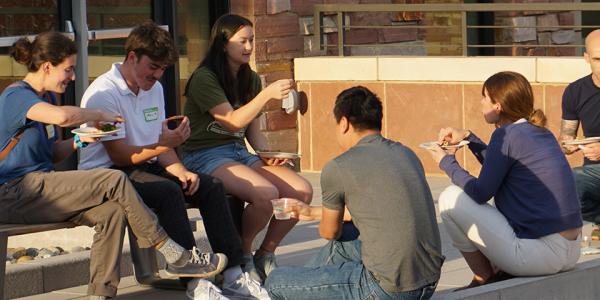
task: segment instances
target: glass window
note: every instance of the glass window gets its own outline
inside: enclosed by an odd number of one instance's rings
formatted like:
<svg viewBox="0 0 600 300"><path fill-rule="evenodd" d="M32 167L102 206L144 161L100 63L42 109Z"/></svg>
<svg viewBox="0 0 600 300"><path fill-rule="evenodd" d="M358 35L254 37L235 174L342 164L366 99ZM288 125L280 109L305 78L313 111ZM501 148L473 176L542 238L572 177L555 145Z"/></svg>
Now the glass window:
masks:
<svg viewBox="0 0 600 300"><path fill-rule="evenodd" d="M28 35L35 34L50 30L58 30L58 9L57 0L51 1L46 1L4 0L0 2L0 36L9 36ZM0 55L6 55L8 52L8 47L0 47Z"/></svg>
<svg viewBox="0 0 600 300"><path fill-rule="evenodd" d="M120 28L134 27L146 21L151 19L151 0L87 0L87 18L89 30L109 29ZM119 39L110 39L106 40L90 41L88 48L89 55L113 56L120 56L124 55L124 46L125 38Z"/></svg>
<svg viewBox="0 0 600 300"><path fill-rule="evenodd" d="M209 0L179 0L177 3L177 14L178 12L177 25L178 45L181 57L180 72L181 79L187 79L198 65L204 57L207 51L210 33L210 21Z"/></svg>

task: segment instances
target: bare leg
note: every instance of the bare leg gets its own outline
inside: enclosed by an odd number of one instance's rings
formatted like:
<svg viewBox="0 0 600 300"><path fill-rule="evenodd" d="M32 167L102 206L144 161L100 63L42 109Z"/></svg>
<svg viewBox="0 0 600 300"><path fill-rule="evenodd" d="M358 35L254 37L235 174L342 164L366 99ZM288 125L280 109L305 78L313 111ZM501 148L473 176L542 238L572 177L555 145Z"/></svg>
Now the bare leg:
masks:
<svg viewBox="0 0 600 300"><path fill-rule="evenodd" d="M312 199L312 187L308 181L293 171L285 167L273 166L265 166L262 162L258 162L251 167L259 173L259 174L274 185L279 192L280 197L294 198L309 204ZM294 227L297 222L295 219L287 220L277 220L272 217L266 235L260 248L257 252L258 257L266 252L274 252L276 248L288 232Z"/></svg>
<svg viewBox="0 0 600 300"><path fill-rule="evenodd" d="M237 163L228 163L216 169L211 175L220 179L223 183L227 192L249 203L245 209L242 218L242 251L246 254L251 253L252 249L252 243L258 232L264 228L268 223L272 215L272 205L270 200L279 198L279 193L276 187L254 170L244 165Z"/></svg>
<svg viewBox="0 0 600 300"><path fill-rule="evenodd" d="M474 280L481 284L483 284L488 281L490 277L495 273L487 257L483 253L479 251L474 252L461 252L467 263L470 268L474 274Z"/></svg>

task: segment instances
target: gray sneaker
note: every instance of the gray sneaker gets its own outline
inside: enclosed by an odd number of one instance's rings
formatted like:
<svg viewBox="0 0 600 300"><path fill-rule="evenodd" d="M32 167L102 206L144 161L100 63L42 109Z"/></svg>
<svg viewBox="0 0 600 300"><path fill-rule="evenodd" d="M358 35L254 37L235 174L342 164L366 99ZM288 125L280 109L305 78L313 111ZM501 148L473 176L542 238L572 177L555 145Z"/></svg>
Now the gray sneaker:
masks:
<svg viewBox="0 0 600 300"><path fill-rule="evenodd" d="M179 267L168 264L165 271L170 275L180 277L191 277L204 278L213 276L223 271L227 264L227 258L224 254L218 253L201 253L195 246L190 252L190 258L184 266Z"/></svg>
<svg viewBox="0 0 600 300"><path fill-rule="evenodd" d="M260 284L262 284L262 279L258 271L255 266L253 256L251 255L244 255L243 259L244 261L244 265L243 270L244 272L249 274L250 278Z"/></svg>
<svg viewBox="0 0 600 300"><path fill-rule="evenodd" d="M254 265L262 281L261 282L265 280L268 275L277 267L276 259L274 253L267 253L261 256L254 256Z"/></svg>

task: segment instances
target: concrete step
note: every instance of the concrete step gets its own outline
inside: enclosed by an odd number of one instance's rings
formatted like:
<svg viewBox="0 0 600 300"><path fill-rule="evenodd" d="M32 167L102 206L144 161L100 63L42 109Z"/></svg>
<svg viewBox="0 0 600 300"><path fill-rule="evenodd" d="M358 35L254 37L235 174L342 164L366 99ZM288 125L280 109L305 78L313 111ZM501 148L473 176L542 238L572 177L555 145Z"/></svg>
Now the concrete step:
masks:
<svg viewBox="0 0 600 300"><path fill-rule="evenodd" d="M89 281L89 276L90 250L68 254L37 260L22 264L13 264L7 265L5 279L5 297L9 299L45 293L56 290L87 284ZM121 261L120 272L122 277L133 275L133 271L130 251L129 246L125 246L123 250L123 255ZM197 247L206 252L211 251L208 241L204 232L194 232ZM164 269L165 262L161 255L158 255L159 261L159 265Z"/></svg>
<svg viewBox="0 0 600 300"><path fill-rule="evenodd" d="M9 264L6 266L5 285L5 298L9 299L45 293L61 289L87 284L89 281L89 268L90 250L80 252L67 254L36 260L22 264ZM195 231L194 234L196 242L196 246L203 252L211 252L212 250L207 238L202 220L198 218L191 218L190 224ZM130 250L128 243L129 239L125 237L125 244L123 248L120 270L122 277L133 275L133 271ZM253 248L257 249L264 238L264 230L259 233L253 244ZM157 255L159 268L164 269L165 263L161 255ZM59 234L69 234L63 232Z"/></svg>
<svg viewBox="0 0 600 300"><path fill-rule="evenodd" d="M452 300L456 299L475 300L479 300L540 299L563 299L592 300L599 299L600 291L600 260L597 259L578 263L575 269L570 271L548 276L534 277L521 277L486 285L457 292L446 291L435 293L431 300Z"/></svg>

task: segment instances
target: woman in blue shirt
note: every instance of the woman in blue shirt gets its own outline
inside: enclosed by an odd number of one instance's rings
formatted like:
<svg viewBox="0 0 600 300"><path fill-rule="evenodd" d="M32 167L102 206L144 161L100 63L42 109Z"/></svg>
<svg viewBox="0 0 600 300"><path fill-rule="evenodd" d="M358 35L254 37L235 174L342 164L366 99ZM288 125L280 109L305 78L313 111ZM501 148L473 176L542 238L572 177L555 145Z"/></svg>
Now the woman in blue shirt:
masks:
<svg viewBox="0 0 600 300"><path fill-rule="evenodd" d="M11 56L18 62L27 66L28 72L23 80L18 81L4 90L0 96L0 148L0 157L0 223L34 224L69 221L79 225L94 226L96 230L90 256L90 281L88 292L93 300L115 297L120 277L119 268L125 227L129 224L141 247L154 247L165 256L171 270L177 271L177 276L192 277L202 277L211 276L223 270L227 260L222 254L214 255L185 250L173 241L158 224L157 218L141 201L132 185L121 171L104 169L56 172L52 164L69 156L78 148L95 139L80 137L61 139L58 127L72 127L89 122L123 122L121 115L71 106L54 106L55 93L63 93L69 82L75 79L74 71L77 51L75 43L60 33L46 32L37 36L33 42L23 39L18 40L11 49ZM17 143L11 141L15 137L19 138Z"/></svg>
<svg viewBox="0 0 600 300"><path fill-rule="evenodd" d="M553 134L545 128L546 119L542 111L533 107L534 100L531 86L525 77L515 72L500 72L487 79L483 85L481 105L485 121L496 127L487 146L469 130L444 127L439 134L439 143L456 144L463 140L469 141L469 148L483 166L478 177L472 176L459 165L452 150L444 150L437 145L430 150L433 157L454 183L440 195L439 206L442 219L454 244L461 252L475 276L468 288L499 280L507 274L515 276L536 276L556 273L573 268L580 255L579 239L582 223L579 204L576 195L573 176L568 163ZM487 203L494 197L494 206Z"/></svg>

